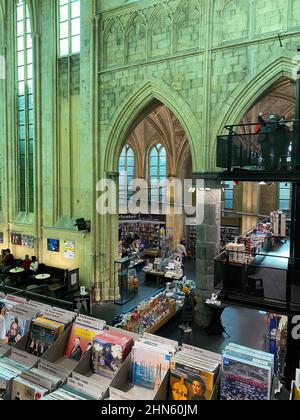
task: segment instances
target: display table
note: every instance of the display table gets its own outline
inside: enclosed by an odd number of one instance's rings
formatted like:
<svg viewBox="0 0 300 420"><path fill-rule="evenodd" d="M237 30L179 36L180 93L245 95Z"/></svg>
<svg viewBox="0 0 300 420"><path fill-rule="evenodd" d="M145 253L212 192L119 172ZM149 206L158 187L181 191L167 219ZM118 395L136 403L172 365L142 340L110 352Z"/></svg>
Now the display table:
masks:
<svg viewBox="0 0 300 420"><path fill-rule="evenodd" d="M22 272L23 274L25 270L23 268L19 267L17 268L16 268L9 270L9 273L12 274L16 282L16 286L19 287L21 276Z"/></svg>
<svg viewBox="0 0 300 420"><path fill-rule="evenodd" d="M160 271L150 270L144 270L145 274L145 282L157 282L158 284L164 281L165 275L165 273Z"/></svg>
<svg viewBox="0 0 300 420"><path fill-rule="evenodd" d="M213 305L209 304L205 304L211 309L212 315L211 321L209 326L205 328L207 334L212 336L215 335L221 335L224 333L228 335L229 336L224 327L222 324L221 318L224 311L228 306L228 305L223 304L220 306Z"/></svg>

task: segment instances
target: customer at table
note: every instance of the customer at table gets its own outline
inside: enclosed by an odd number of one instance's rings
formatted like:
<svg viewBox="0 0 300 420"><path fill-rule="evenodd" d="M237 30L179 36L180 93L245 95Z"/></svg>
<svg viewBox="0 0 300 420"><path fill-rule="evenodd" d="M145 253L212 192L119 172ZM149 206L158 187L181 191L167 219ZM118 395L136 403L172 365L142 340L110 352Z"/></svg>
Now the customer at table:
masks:
<svg viewBox="0 0 300 420"><path fill-rule="evenodd" d="M21 265L21 269L22 268L25 270L23 271L28 271L30 268L32 262L29 256L30 255L25 255L25 258Z"/></svg>
<svg viewBox="0 0 300 420"><path fill-rule="evenodd" d="M5 254L5 256L3 262L4 266L1 271L3 272L1 273L6 273L14 267L14 257L11 253L10 249L6 249Z"/></svg>
<svg viewBox="0 0 300 420"><path fill-rule="evenodd" d="M34 256L33 255L32 260L30 265L30 269L29 271L33 273L31 274L36 274L37 270L38 272L39 264L36 257Z"/></svg>
<svg viewBox="0 0 300 420"><path fill-rule="evenodd" d="M4 262L6 254L6 250L2 249L1 251L0 262L0 268L3 268L4 266Z"/></svg>

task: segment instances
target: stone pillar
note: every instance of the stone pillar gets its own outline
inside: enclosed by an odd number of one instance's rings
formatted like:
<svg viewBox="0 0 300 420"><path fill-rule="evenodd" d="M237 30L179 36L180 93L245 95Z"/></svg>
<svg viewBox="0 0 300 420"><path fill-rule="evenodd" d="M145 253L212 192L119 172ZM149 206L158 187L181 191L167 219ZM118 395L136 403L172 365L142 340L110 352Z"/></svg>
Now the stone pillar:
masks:
<svg viewBox="0 0 300 420"><path fill-rule="evenodd" d="M196 310L195 320L197 324L204 327L209 325L211 310L205 305L205 300L210 297L214 290L214 260L220 251L220 237L221 203L221 182L213 179L205 179L204 184L204 207L203 222L197 226L197 260L196 271L197 293L197 298L198 304Z"/></svg>
<svg viewBox="0 0 300 420"><path fill-rule="evenodd" d="M259 183L249 182L243 182L243 194L242 211L245 213L253 214L257 215L259 213L258 209L259 187ZM242 215L242 233L245 233L251 229L256 225L258 220L257 216L252 216Z"/></svg>

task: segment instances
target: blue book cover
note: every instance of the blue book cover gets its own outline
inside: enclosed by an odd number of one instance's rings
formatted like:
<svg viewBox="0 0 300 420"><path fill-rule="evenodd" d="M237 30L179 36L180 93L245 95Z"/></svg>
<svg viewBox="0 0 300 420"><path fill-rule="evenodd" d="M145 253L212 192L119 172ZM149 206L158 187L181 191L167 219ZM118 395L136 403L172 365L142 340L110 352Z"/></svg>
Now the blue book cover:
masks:
<svg viewBox="0 0 300 420"><path fill-rule="evenodd" d="M229 354L225 353L222 362L221 387L221 400L270 400L271 374L271 368L262 364L251 362L243 358L235 357Z"/></svg>

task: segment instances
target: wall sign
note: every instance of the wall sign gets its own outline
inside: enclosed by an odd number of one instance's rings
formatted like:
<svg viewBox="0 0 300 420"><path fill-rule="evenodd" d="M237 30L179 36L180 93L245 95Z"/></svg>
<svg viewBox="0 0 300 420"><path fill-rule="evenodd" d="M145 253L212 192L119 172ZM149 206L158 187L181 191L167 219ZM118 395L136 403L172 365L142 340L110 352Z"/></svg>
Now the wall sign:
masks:
<svg viewBox="0 0 300 420"><path fill-rule="evenodd" d="M65 241L64 244L65 254L65 258L70 259L75 259L75 242L71 241Z"/></svg>

